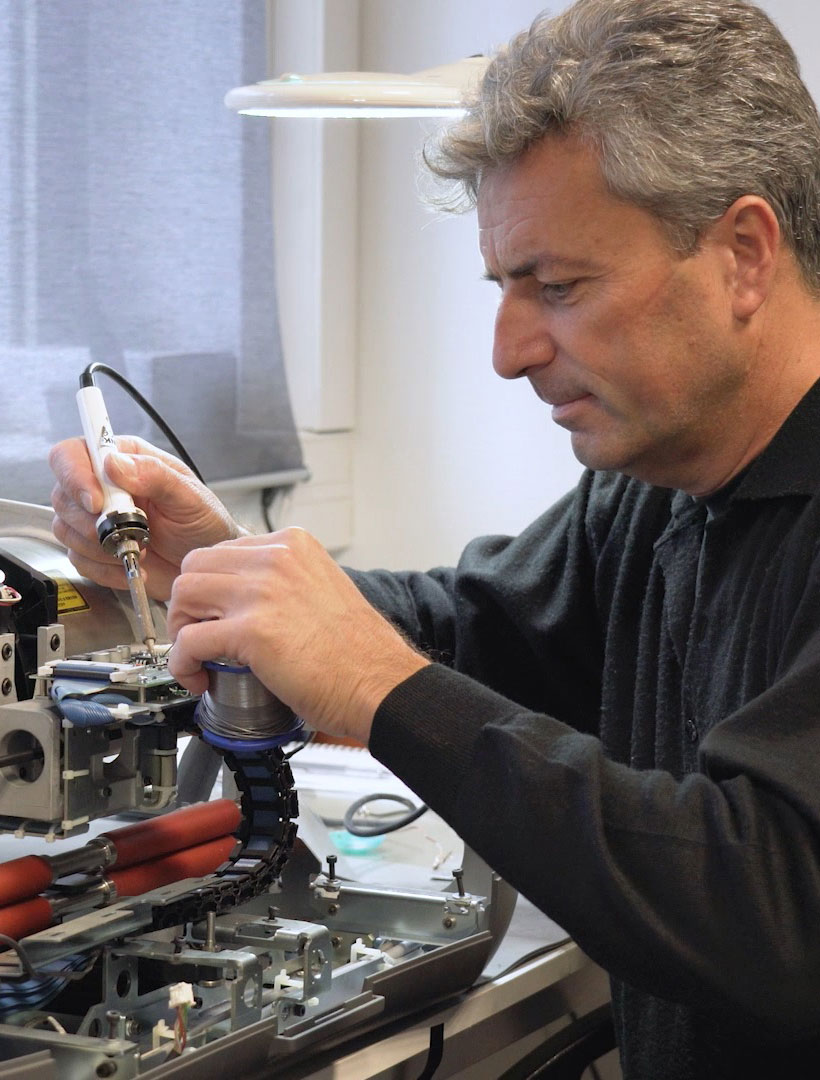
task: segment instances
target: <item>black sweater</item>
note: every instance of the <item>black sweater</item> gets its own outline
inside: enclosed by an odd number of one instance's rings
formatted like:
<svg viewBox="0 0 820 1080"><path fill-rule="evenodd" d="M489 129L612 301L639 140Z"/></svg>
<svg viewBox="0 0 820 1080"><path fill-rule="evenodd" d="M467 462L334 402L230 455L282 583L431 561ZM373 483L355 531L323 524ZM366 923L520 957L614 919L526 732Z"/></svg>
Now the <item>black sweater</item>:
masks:
<svg viewBox="0 0 820 1080"><path fill-rule="evenodd" d="M353 573L364 594L438 661L401 684L384 700L375 718L370 749L448 821L498 872L568 931L588 954L610 972L626 1080L774 1080L820 1076L820 557L820 383L809 392L769 446L730 490L706 502L609 473L586 473L577 488L517 538L488 537L469 544L457 568L421 574Z"/></svg>

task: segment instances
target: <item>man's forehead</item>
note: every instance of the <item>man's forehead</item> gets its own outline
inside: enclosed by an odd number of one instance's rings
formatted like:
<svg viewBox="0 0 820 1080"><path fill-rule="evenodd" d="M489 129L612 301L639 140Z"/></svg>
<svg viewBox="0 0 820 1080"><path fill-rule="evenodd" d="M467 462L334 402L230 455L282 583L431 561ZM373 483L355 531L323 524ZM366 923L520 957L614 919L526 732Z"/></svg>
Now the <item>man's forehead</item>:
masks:
<svg viewBox="0 0 820 1080"><path fill-rule="evenodd" d="M656 219L646 210L613 195L605 184L595 150L578 139L551 136L534 145L512 163L495 166L486 172L479 185L477 202L480 250L492 280L500 274L515 277L540 269L547 274L580 272L620 258L642 240L659 239L660 226Z"/></svg>

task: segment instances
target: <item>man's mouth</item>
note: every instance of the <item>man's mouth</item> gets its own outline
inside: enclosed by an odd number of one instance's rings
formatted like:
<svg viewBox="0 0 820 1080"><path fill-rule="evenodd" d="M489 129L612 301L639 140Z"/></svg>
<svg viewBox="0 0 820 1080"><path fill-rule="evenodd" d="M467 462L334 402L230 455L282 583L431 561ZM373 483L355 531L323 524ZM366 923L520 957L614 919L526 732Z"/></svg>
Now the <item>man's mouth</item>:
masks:
<svg viewBox="0 0 820 1080"><path fill-rule="evenodd" d="M550 402L551 406L551 413L553 421L559 424L566 423L573 418L578 411L583 408L584 404L592 399L592 395L587 393L581 393L571 397L562 397Z"/></svg>

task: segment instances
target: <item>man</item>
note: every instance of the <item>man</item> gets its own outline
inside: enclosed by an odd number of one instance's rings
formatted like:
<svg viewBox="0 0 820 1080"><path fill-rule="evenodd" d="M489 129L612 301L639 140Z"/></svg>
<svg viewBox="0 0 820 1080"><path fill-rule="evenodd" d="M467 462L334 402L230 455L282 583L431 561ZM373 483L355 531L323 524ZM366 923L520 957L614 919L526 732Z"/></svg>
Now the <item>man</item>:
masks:
<svg viewBox="0 0 820 1080"><path fill-rule="evenodd" d="M155 542L143 563L149 589L169 602L173 673L194 692L205 689L202 660L228 654L245 663L313 726L362 738L510 882L566 928L610 972L624 1074L630 1080L816 1077L820 1066L820 386L820 124L789 47L761 10L721 0L581 0L555 21L541 17L493 61L471 113L445 135L431 165L477 198L481 248L489 277L501 286L493 364L504 378L528 377L588 469L577 488L517 538L490 537L468 545L458 568L423 574L343 574L308 535L295 530L247 537L174 460L127 439L109 474L146 505ZM80 443L54 449L56 530L81 572L118 587L121 572L101 555L92 521L101 499Z"/></svg>

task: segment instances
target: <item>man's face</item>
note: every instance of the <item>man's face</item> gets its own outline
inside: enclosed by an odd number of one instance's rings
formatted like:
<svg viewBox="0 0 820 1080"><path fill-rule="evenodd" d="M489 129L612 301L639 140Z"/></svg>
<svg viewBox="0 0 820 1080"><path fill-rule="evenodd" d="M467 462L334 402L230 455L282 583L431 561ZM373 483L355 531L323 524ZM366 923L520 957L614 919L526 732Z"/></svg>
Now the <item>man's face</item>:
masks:
<svg viewBox="0 0 820 1080"><path fill-rule="evenodd" d="M696 255L682 256L672 251L659 223L647 212L607 193L594 153L575 139L551 137L535 145L515 164L490 170L481 181L478 202L480 245L489 278L498 282L502 293L496 322L493 364L498 373L507 378L528 377L538 396L552 407L553 420L570 431L574 453L584 465L597 469L615 469L654 483L696 491L706 462L734 417L743 411L743 391L750 378L749 362L731 312L731 258L707 233Z"/></svg>

